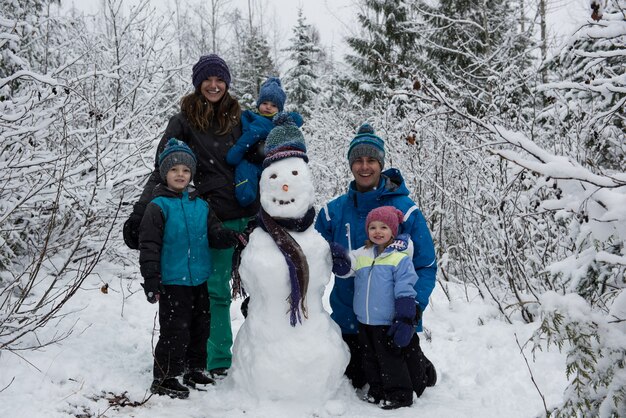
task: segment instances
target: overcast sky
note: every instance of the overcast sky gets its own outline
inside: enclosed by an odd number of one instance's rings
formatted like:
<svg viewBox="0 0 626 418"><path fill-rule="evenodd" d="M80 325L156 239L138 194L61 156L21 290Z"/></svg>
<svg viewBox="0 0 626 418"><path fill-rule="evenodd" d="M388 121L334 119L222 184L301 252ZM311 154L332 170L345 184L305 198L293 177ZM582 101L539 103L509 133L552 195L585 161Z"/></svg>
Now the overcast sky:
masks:
<svg viewBox="0 0 626 418"><path fill-rule="evenodd" d="M264 10L264 15L271 22L275 16L280 32L287 38L292 37L292 29L297 22L298 7L302 7L306 22L316 27L320 32L322 44L328 47L334 46L336 52L344 51L343 38L351 33L349 28L356 26L355 0L252 0L253 4L257 5L261 4ZM103 0L62 0L62 8L67 10L73 6L88 13L96 13ZM238 7L247 16L248 0L227 0L232 8ZM165 8L169 0L152 0L151 3L161 5ZM125 0L127 4L137 3L139 0Z"/></svg>
<svg viewBox="0 0 626 418"><path fill-rule="evenodd" d="M334 59L340 59L347 49L343 40L346 36L354 35L358 24L356 17L358 0L252 0L252 5L264 7L264 16L271 21L274 16L282 36L287 39L292 36L292 28L296 24L298 7L302 7L307 23L314 25L320 32L322 44L327 47L334 47ZM590 16L589 5L589 0L548 0L548 23L549 33L560 39L569 34ZM69 8L73 5L77 8L94 14L103 0L62 0L63 8ZM230 7L237 7L247 16L248 0L228 0ZM152 0L151 3L165 6L169 0ZM129 4L138 2L138 0L124 0ZM536 2L526 1L527 7ZM535 11L529 9L529 14L534 15Z"/></svg>

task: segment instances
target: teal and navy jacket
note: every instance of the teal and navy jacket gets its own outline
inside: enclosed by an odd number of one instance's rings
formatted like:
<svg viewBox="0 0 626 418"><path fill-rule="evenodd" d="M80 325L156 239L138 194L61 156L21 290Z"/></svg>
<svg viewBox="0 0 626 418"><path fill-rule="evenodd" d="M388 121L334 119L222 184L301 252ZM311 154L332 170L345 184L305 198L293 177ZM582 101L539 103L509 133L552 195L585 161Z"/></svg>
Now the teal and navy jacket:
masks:
<svg viewBox="0 0 626 418"><path fill-rule="evenodd" d="M216 248L228 248L234 244L236 237L233 231L223 228L221 223L210 209L208 203L199 197L195 190L178 193L161 184L155 186L154 198L147 206L139 229L140 271L145 279L159 278L164 285L175 285L196 286L206 282L212 270L212 266L209 246Z"/></svg>
<svg viewBox="0 0 626 418"><path fill-rule="evenodd" d="M366 216L372 209L382 206L393 206L404 212L404 219L397 232L409 234L414 247L412 262L418 277L414 287L416 293L415 297L422 311L426 308L435 285L437 266L433 241L424 217L410 197L399 169L388 169L382 173L379 186L374 190L363 193L356 190L355 181L351 182L347 193L336 198L320 209L314 228L329 242L336 242L348 249L355 249L361 247L367 238L365 224ZM331 316L338 324L344 334L357 334L358 324L353 309L354 287L354 279L336 279L330 296ZM421 321L417 327L418 332L422 330Z"/></svg>
<svg viewBox="0 0 626 418"><path fill-rule="evenodd" d="M362 247L350 253L351 265L353 271L355 288L353 303L354 312L359 322L368 325L391 325L395 317L395 299L407 297L415 298L416 294L414 287L417 280L417 275L411 261L410 252L404 252L388 247L379 255L377 245L369 248ZM408 246L412 247L410 241Z"/></svg>

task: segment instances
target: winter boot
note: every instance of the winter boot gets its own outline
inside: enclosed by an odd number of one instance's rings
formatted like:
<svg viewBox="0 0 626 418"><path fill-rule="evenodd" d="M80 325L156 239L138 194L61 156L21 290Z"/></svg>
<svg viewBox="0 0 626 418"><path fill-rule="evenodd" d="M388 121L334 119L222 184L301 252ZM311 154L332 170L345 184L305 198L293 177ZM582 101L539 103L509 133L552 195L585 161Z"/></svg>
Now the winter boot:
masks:
<svg viewBox="0 0 626 418"><path fill-rule="evenodd" d="M362 400L371 404L378 404L380 403L382 399L378 397L376 397L368 393L362 397Z"/></svg>
<svg viewBox="0 0 626 418"><path fill-rule="evenodd" d="M404 407L409 407L413 404L413 400L411 399L404 400L396 399L386 399L381 401L380 407L385 410L389 410L396 409Z"/></svg>
<svg viewBox="0 0 626 418"><path fill-rule="evenodd" d="M433 363L431 363L428 368L427 366L425 371L426 379L426 386L429 387L435 386L435 385L437 381L437 375L436 370L432 364Z"/></svg>
<svg viewBox="0 0 626 418"><path fill-rule="evenodd" d="M213 379L217 380L221 380L225 378L228 374L228 369L226 368L217 368L210 370L210 374Z"/></svg>
<svg viewBox="0 0 626 418"><path fill-rule="evenodd" d="M153 380L150 390L151 393L159 395L167 395L173 398L185 399L189 397L189 389L181 384L180 383L177 378L171 377L173 378L157 379Z"/></svg>
<svg viewBox="0 0 626 418"><path fill-rule="evenodd" d="M362 400L369 403L374 404L379 404L384 398L382 391L382 390L370 387L366 395L362 397Z"/></svg>
<svg viewBox="0 0 626 418"><path fill-rule="evenodd" d="M190 387L194 388L198 385L202 385L215 384L215 380L210 377L201 369L195 369L188 372L184 374L183 379L183 384Z"/></svg>

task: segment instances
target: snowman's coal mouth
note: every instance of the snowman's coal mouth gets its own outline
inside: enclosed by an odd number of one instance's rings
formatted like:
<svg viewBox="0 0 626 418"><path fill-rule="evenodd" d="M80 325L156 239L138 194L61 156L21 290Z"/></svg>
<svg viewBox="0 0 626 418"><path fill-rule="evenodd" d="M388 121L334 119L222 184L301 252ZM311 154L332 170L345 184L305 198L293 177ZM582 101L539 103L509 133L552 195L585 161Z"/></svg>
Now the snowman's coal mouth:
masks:
<svg viewBox="0 0 626 418"><path fill-rule="evenodd" d="M273 199L274 204L275 203L278 203L280 205L288 205L296 201L293 198L289 201L285 200L281 200Z"/></svg>

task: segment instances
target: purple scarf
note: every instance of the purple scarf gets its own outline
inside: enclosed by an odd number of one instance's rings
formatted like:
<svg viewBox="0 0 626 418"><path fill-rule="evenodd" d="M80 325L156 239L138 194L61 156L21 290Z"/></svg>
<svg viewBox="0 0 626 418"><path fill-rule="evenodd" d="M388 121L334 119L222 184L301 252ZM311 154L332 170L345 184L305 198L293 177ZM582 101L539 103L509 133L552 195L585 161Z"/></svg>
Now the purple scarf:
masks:
<svg viewBox="0 0 626 418"><path fill-rule="evenodd" d="M290 322L291 326L295 326L298 322L302 323L300 310L306 319L307 313L305 301L309 280L309 266L305 255L300 246L287 231L302 232L309 228L313 223L315 216L315 210L311 207L302 218L295 219L287 218L276 218L272 217L261 207L258 217L260 227L271 236L283 255L288 266L291 290L288 300L290 308Z"/></svg>

